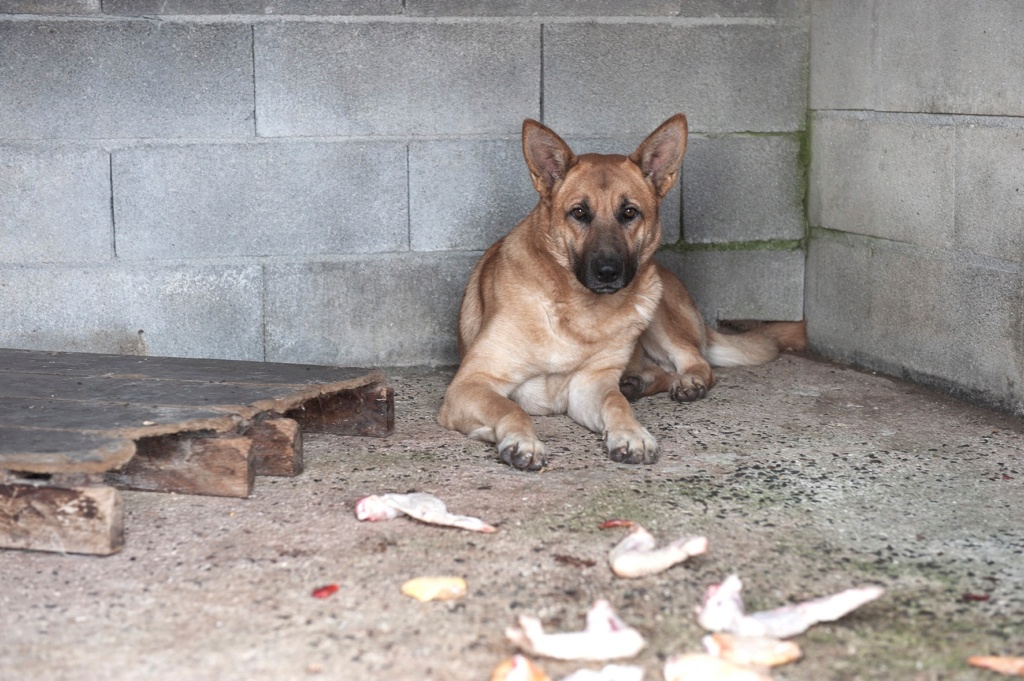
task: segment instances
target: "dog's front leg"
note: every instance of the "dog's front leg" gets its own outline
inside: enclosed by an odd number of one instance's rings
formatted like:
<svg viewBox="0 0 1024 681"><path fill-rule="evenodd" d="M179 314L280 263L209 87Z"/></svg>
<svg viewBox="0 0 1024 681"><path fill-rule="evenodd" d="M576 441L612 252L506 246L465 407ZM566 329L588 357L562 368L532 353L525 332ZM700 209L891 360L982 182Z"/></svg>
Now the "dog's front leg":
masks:
<svg viewBox="0 0 1024 681"><path fill-rule="evenodd" d="M582 425L595 432L603 433L606 446L611 459L618 462L653 464L657 459L657 441L634 417L628 401L620 390L618 371L609 371L602 374L575 379L571 385L568 403L568 415Z"/></svg>
<svg viewBox="0 0 1024 681"><path fill-rule="evenodd" d="M479 377L456 377L446 392L439 417L441 424L447 428L459 431L474 439L496 443L501 459L514 468L522 470L538 470L546 464L545 447L536 436L530 416L517 404L497 391L492 382Z"/></svg>

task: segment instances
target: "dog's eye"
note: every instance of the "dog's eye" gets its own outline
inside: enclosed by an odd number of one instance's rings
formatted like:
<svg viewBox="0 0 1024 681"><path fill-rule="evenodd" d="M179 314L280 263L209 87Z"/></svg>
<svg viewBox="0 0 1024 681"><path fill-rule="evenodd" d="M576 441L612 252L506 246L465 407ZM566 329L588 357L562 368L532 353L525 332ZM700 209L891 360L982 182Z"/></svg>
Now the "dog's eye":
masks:
<svg viewBox="0 0 1024 681"><path fill-rule="evenodd" d="M634 206L629 205L624 207L622 211L622 217L627 220L631 220L635 218L639 215L639 210Z"/></svg>
<svg viewBox="0 0 1024 681"><path fill-rule="evenodd" d="M588 215L587 211L584 207L580 206L576 206L570 210L570 214L577 220L584 221L587 219Z"/></svg>

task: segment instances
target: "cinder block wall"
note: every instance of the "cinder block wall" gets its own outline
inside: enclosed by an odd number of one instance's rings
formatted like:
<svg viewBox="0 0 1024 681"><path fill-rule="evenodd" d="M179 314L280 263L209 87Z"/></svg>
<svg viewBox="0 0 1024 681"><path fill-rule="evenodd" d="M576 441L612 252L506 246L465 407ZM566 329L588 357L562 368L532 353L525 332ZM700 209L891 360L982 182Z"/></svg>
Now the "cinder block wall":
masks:
<svg viewBox="0 0 1024 681"><path fill-rule="evenodd" d="M631 151L658 123L679 110L687 113L693 130L682 183L662 208L667 244L663 259L687 278L709 319L799 319L803 315L805 147L809 11L806 0L579 0L299 0L271 3L254 0L0 0L0 347L351 364L415 364L455 362L455 318L462 287L480 252L517 222L537 202L521 157L519 133L523 117L539 118L564 135L578 151Z"/></svg>
<svg viewBox="0 0 1024 681"><path fill-rule="evenodd" d="M872 1L814 0L812 7L810 103L812 152L809 203L810 233L806 285L806 310L813 347L826 354L937 386L974 399L1024 413L1024 45L1024 6L1003 0L941 1L876 0Z"/></svg>

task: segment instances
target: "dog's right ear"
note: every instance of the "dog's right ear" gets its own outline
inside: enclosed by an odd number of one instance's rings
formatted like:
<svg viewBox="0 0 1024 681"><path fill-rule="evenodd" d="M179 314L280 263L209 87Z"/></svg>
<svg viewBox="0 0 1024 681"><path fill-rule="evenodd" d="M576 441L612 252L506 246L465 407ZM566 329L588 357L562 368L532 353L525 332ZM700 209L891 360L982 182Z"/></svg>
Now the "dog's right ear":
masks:
<svg viewBox="0 0 1024 681"><path fill-rule="evenodd" d="M567 144L553 131L535 120L525 119L523 125L522 140L525 159L529 169L534 187L542 197L547 198L554 187L564 179L568 171L576 163L576 157Z"/></svg>

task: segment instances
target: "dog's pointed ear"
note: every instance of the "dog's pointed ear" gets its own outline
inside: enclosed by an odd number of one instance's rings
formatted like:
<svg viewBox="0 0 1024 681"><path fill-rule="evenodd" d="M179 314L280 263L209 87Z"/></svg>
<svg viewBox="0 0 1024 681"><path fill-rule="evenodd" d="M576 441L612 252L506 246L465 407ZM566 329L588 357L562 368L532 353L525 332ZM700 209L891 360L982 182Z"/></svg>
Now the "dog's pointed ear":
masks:
<svg viewBox="0 0 1024 681"><path fill-rule="evenodd" d="M547 197L554 186L564 180L568 170L576 163L576 158L568 145L551 129L532 119L526 119L523 124L522 139L524 156L535 188L542 197Z"/></svg>
<svg viewBox="0 0 1024 681"><path fill-rule="evenodd" d="M646 138L629 158L640 167L645 177L654 189L659 199L664 198L676 181L685 150L688 132L686 116L680 113L668 119Z"/></svg>

